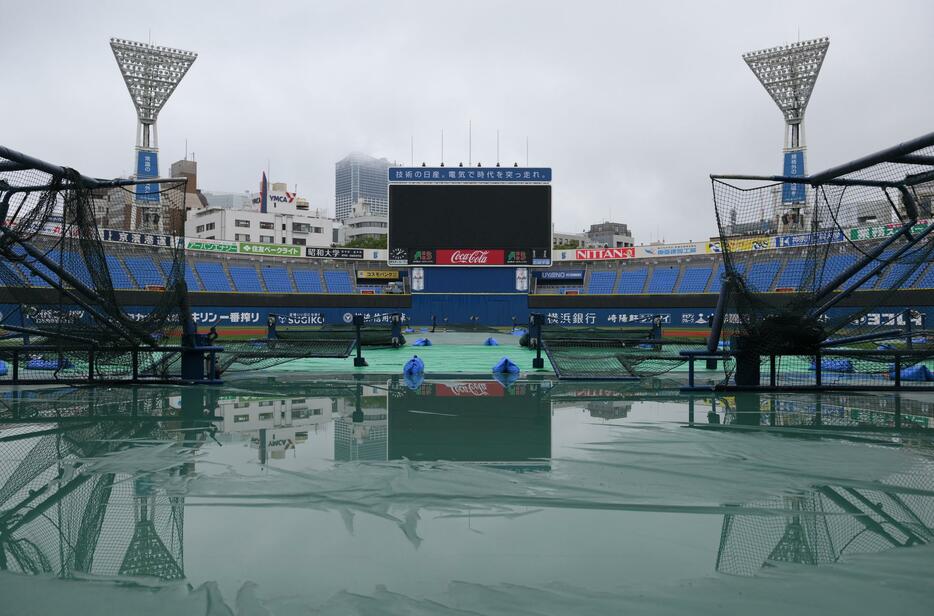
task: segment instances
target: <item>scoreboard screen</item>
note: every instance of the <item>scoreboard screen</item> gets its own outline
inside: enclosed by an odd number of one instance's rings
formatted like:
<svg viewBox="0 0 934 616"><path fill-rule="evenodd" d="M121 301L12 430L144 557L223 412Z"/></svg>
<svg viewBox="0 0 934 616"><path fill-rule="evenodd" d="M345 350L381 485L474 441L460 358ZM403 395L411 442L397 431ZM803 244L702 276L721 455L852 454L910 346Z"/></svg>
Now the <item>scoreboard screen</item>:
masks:
<svg viewBox="0 0 934 616"><path fill-rule="evenodd" d="M547 185L479 185L391 184L389 188L389 222L388 235L390 264L397 265L495 266L549 266L551 262L552 230L551 211L551 187Z"/></svg>

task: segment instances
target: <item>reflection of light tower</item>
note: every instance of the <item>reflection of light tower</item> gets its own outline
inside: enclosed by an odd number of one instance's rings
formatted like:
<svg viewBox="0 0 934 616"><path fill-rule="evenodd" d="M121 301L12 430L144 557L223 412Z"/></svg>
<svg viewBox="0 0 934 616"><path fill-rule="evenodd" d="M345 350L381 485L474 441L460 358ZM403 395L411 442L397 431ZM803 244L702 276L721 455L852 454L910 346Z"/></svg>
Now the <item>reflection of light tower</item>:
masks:
<svg viewBox="0 0 934 616"><path fill-rule="evenodd" d="M138 118L136 145L136 178L158 177L158 139L156 125L158 114L197 57L197 53L119 39L111 39L110 45L122 74L137 112ZM160 199L157 184L141 184L136 187L136 205L157 205ZM130 228L134 228L138 223L134 216L130 222ZM150 223L158 224L159 220L149 220Z"/></svg>
<svg viewBox="0 0 934 616"><path fill-rule="evenodd" d="M743 55L745 61L783 113L786 125L783 175L789 177L805 176L803 117L829 45L829 38L824 38L799 42L789 45L750 52ZM799 209L806 199L805 185L787 183L783 186L781 200L784 212L782 226L795 226L803 222L799 217Z"/></svg>

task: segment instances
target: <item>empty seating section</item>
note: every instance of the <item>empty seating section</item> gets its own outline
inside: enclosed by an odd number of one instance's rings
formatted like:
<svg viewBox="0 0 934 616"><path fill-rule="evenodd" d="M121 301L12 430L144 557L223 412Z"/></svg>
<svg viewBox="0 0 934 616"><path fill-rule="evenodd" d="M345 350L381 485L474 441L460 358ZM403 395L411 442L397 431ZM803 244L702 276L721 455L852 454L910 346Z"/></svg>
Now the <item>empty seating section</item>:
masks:
<svg viewBox="0 0 934 616"><path fill-rule="evenodd" d="M262 267L262 273L264 282L268 291L274 293L291 293L295 291L290 278L288 272L285 268L277 267Z"/></svg>
<svg viewBox="0 0 934 616"><path fill-rule="evenodd" d="M615 271L595 271L590 273L590 279L586 292L589 294L611 294L617 277L617 272Z"/></svg>
<svg viewBox="0 0 934 616"><path fill-rule="evenodd" d="M292 271L298 293L323 293L322 282L320 272L316 270L302 269L295 269Z"/></svg>
<svg viewBox="0 0 934 616"><path fill-rule="evenodd" d="M661 266L656 266L648 285L646 293L651 293L668 294L672 293L680 271L680 267L672 266L667 267Z"/></svg>
<svg viewBox="0 0 934 616"><path fill-rule="evenodd" d="M324 278L328 292L333 293L352 293L354 292L349 273L345 270L324 270Z"/></svg>
<svg viewBox="0 0 934 616"><path fill-rule="evenodd" d="M205 261L195 263L195 268L204 285L205 291L231 291L230 283L228 279L225 271L221 263Z"/></svg>
<svg viewBox="0 0 934 616"><path fill-rule="evenodd" d="M120 259L111 255L106 255L105 257L108 269L115 289L134 289L138 288L136 283L130 277L124 267Z"/></svg>
<svg viewBox="0 0 934 616"><path fill-rule="evenodd" d="M205 290L204 287L198 279L193 271L191 263L186 263L185 276L186 284L190 292L191 291L201 291ZM166 277L170 276L173 266L173 261L162 261L161 264Z"/></svg>
<svg viewBox="0 0 934 616"><path fill-rule="evenodd" d="M750 289L754 291L766 291L772 289L772 284L780 267L780 261L762 261L751 264L745 276L745 280Z"/></svg>
<svg viewBox="0 0 934 616"><path fill-rule="evenodd" d="M623 294L639 294L643 292L647 275L647 268L644 267L630 270L625 270L620 273L619 280L618 293Z"/></svg>
<svg viewBox="0 0 934 616"><path fill-rule="evenodd" d="M677 290L678 293L701 293L705 291L709 280L711 276L711 266L704 267L690 267L686 269Z"/></svg>
<svg viewBox="0 0 934 616"><path fill-rule="evenodd" d="M262 284L260 283L259 276L255 268L251 266L229 266L230 277L233 281L236 291L243 292L251 292L258 293L263 292Z"/></svg>
<svg viewBox="0 0 934 616"><path fill-rule="evenodd" d="M159 269L150 256L125 256L124 262L129 272L140 288L144 288L152 286L164 286L166 281L166 276Z"/></svg>
<svg viewBox="0 0 934 616"><path fill-rule="evenodd" d="M810 278L813 267L812 261L805 259L791 259L786 264L775 284L775 289L779 290L800 289L804 283L808 286L806 290L814 290L814 280L806 280L805 276Z"/></svg>
<svg viewBox="0 0 934 616"><path fill-rule="evenodd" d="M73 252L64 252L62 264L65 270L84 284L90 287L94 286L91 276L83 257Z"/></svg>

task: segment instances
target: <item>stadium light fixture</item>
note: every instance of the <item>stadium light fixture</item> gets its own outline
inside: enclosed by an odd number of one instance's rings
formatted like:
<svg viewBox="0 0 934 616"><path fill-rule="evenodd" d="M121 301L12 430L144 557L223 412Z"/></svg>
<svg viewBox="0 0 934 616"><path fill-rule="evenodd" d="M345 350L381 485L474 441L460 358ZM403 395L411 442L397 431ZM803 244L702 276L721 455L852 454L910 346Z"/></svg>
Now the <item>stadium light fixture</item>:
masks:
<svg viewBox="0 0 934 616"><path fill-rule="evenodd" d="M156 121L159 113L197 57L197 53L121 39L111 38L110 45L137 112L138 117L137 148L157 148Z"/></svg>
<svg viewBox="0 0 934 616"><path fill-rule="evenodd" d="M754 51L743 54L744 60L782 112L786 123L785 149L804 148L804 142L801 127L805 111L829 46L829 38L824 37L783 46Z"/></svg>

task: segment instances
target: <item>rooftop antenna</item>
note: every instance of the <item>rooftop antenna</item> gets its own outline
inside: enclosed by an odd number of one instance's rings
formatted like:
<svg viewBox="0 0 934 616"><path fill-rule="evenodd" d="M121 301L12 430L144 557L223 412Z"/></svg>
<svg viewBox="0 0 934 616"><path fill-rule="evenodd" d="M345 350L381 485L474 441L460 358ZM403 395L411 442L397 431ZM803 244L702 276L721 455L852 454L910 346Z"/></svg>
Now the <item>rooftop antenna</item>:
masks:
<svg viewBox="0 0 934 616"><path fill-rule="evenodd" d="M441 166L444 166L444 132L442 128L440 132L441 140Z"/></svg>
<svg viewBox="0 0 934 616"><path fill-rule="evenodd" d="M500 165L500 131L501 130L497 129L496 134L497 135L496 140L496 166L499 167Z"/></svg>
<svg viewBox="0 0 934 616"><path fill-rule="evenodd" d="M526 140L526 167L530 166L529 165L529 139L527 135Z"/></svg>
<svg viewBox="0 0 934 616"><path fill-rule="evenodd" d="M410 166L414 166L414 135L410 135Z"/></svg>
<svg viewBox="0 0 934 616"><path fill-rule="evenodd" d="M468 125L468 166L472 165L472 120L469 120Z"/></svg>

